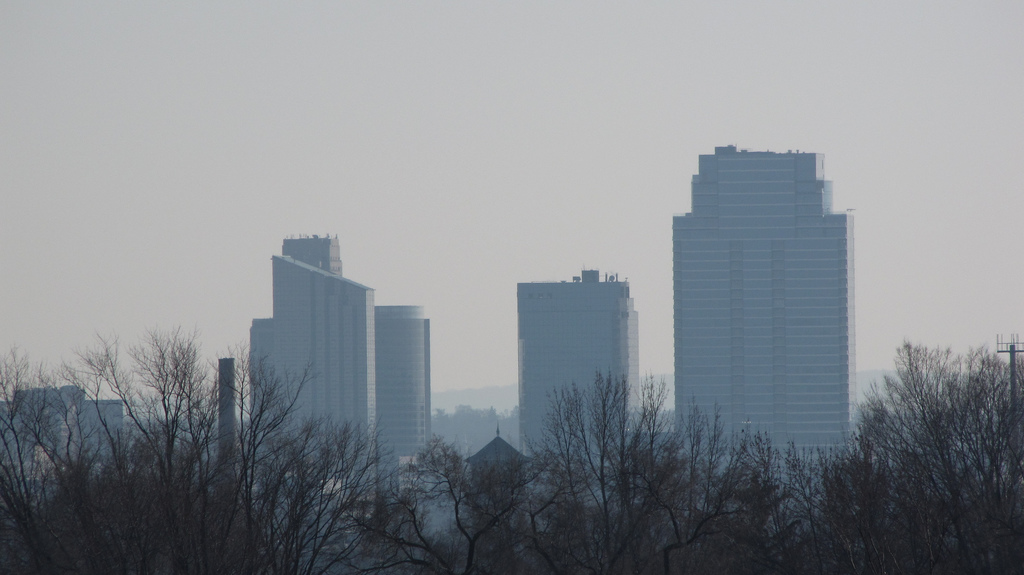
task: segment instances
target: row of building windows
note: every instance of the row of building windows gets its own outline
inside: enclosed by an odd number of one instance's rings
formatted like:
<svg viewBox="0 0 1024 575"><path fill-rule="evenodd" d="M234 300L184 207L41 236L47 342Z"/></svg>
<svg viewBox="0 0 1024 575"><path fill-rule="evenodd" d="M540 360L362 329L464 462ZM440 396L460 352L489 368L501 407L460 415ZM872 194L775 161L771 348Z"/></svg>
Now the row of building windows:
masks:
<svg viewBox="0 0 1024 575"><path fill-rule="evenodd" d="M767 280L756 280L749 282L738 282L737 280L717 279L715 280L681 280L682 288L677 292L695 298L708 298L713 300L732 299L736 297L736 291L742 291L741 298L752 301L766 299L770 300L783 299L794 301L799 301L808 298L841 298L845 300L848 295L848 289L844 287L834 287L836 282L832 281L828 287L808 288L787 287L783 282L777 284ZM740 290L736 284L741 285L744 289Z"/></svg>
<svg viewBox="0 0 1024 575"><path fill-rule="evenodd" d="M764 252L780 250L787 252L794 252L811 251L823 249L821 244L846 246L847 240L843 238L826 242L818 242L791 238L787 239L762 239L740 240L719 239L675 240L675 246L680 247L685 243L687 250L719 250L717 249L760 251Z"/></svg>
<svg viewBox="0 0 1024 575"><path fill-rule="evenodd" d="M778 230L773 230L769 228L747 229L736 228L728 233L719 233L719 226L712 226L707 229L699 229L687 230L690 237L697 239L718 239L723 237L732 238L788 238L794 236L801 238L840 238L846 236L846 230L823 227L815 227L798 228L794 231Z"/></svg>
<svg viewBox="0 0 1024 575"><path fill-rule="evenodd" d="M690 383L697 382L706 384L725 385L737 385L745 382L749 384L761 383L765 385L794 384L801 384L812 383L819 384L828 383L846 386L850 383L851 375L846 369L838 368L804 366L797 370L773 370L768 366L749 366L745 369L735 369L723 371L722 366L692 366L683 362L676 365L682 369L704 370L704 373L688 371L683 383Z"/></svg>

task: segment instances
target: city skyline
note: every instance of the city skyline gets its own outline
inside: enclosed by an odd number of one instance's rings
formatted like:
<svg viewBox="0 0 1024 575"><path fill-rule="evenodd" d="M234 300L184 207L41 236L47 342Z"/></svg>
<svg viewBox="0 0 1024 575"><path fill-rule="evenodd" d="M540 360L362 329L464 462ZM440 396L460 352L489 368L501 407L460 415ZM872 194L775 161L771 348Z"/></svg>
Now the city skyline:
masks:
<svg viewBox="0 0 1024 575"><path fill-rule="evenodd" d="M230 347L244 342L251 318L271 315L268 257L290 233L338 233L346 273L378 289L377 306L417 302L431 316L432 386L436 391L516 383L515 283L530 279L556 279L575 267L628 270L632 293L643 313L641 373L673 372L672 279L668 258L670 219L691 209L687 193L698 155L716 146L782 151L793 148L825 153L828 178L836 182L837 211L857 209L857 363L860 370L888 369L902 340L964 350L1022 330L1024 303L1016 289L1023 274L1014 265L1024 185L1017 155L1024 146L1024 38L1024 6L1006 2L924 7L901 3L835 6L812 3L605 7L529 3L458 6L177 4L169 6L0 4L0 199L0 346L16 345L37 361L69 360L98 334L133 341L149 328L196 328L209 356L230 356Z"/></svg>

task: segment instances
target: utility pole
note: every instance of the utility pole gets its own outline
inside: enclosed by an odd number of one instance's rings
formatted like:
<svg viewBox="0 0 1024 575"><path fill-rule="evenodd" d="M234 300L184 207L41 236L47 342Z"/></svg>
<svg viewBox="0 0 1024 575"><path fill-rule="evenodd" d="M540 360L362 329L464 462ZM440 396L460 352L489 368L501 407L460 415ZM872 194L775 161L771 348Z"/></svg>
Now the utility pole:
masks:
<svg viewBox="0 0 1024 575"><path fill-rule="evenodd" d="M1016 362L1015 357L1018 352L1024 351L1021 347L1019 336L1018 334L1012 334L1005 340L1000 336L997 335L997 353L1008 353L1009 357L1010 373L1010 390L1011 406L1015 415L1018 407L1018 395L1016 377Z"/></svg>

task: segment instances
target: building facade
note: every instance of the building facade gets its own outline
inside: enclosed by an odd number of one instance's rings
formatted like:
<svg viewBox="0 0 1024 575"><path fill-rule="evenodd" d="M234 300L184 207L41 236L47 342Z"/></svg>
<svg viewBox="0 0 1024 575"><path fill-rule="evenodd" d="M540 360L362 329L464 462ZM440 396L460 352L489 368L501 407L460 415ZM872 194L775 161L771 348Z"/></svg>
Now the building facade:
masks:
<svg viewBox="0 0 1024 575"><path fill-rule="evenodd" d="M0 435L7 433L17 433L26 439L26 445L35 445L76 451L80 449L109 454L124 426L124 402L120 399L99 399L90 397L83 389L73 385L58 387L42 387L18 389L13 392L13 405L0 400ZM24 456L37 457L35 450L26 450Z"/></svg>
<svg viewBox="0 0 1024 575"><path fill-rule="evenodd" d="M302 417L327 416L335 421L373 425L376 413L375 396L375 339L374 290L345 278L331 270L341 271L338 239L314 237L284 239L283 253L293 255L272 256L273 284L273 318L254 319L250 332L250 350L254 361L265 361L282 380L295 383L304 379L299 394L296 411Z"/></svg>
<svg viewBox="0 0 1024 575"><path fill-rule="evenodd" d="M423 448L431 437L430 420L430 334L429 319L424 318L423 308L418 306L376 306L375 311L377 431L396 457L413 456Z"/></svg>
<svg viewBox="0 0 1024 575"><path fill-rule="evenodd" d="M853 237L853 215L832 212L832 183L824 179L822 154L751 152L729 146L715 148L715 154L699 156L699 173L692 178L692 212L673 218L674 320L676 414L686 414L693 404L709 412L718 409L726 430L768 431L776 440L805 445L823 445L840 439L849 429L851 399L854 395L855 353Z"/></svg>
<svg viewBox="0 0 1024 575"><path fill-rule="evenodd" d="M321 237L315 235L311 237L291 238L283 240L282 255L286 256L340 276L342 272L342 263L340 257L340 244L337 238Z"/></svg>
<svg viewBox="0 0 1024 575"><path fill-rule="evenodd" d="M571 282L539 282L518 284L519 403L520 411L520 446L529 452L531 443L542 441L546 415L553 395L558 390L573 383L582 386L592 384L598 372L616 378L625 377L632 389L636 390L639 382L638 341L638 314L634 309L628 282L620 282L614 274L601 280L598 270L585 270Z"/></svg>

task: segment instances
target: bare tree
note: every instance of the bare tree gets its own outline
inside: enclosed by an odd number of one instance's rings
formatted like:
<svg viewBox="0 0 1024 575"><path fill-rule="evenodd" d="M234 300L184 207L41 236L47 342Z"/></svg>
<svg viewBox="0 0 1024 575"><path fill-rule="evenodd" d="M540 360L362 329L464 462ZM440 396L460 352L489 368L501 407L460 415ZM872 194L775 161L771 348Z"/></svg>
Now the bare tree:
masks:
<svg viewBox="0 0 1024 575"><path fill-rule="evenodd" d="M660 546L661 570L664 574L714 570L719 565L714 556L720 549L721 536L730 518L741 511L737 497L741 484L740 451L726 435L717 413L709 414L692 405L690 412L678 420L676 430L670 433L660 425L648 432L649 438L658 439L646 446L639 479L654 499L656 507L663 516L667 528L656 536ZM662 395L654 401L646 399L641 404L641 412L654 409L646 405L661 405ZM658 421L657 417L641 416L641 421Z"/></svg>
<svg viewBox="0 0 1024 575"><path fill-rule="evenodd" d="M54 488L48 464L40 452L40 440L50 435L45 430L50 411L44 398L27 393L30 389L42 386L49 382L49 376L38 367L32 367L26 357L15 348L5 355L0 363L0 545L0 560L11 567L27 571L46 572L52 571L60 560L53 539L47 531L44 504Z"/></svg>
<svg viewBox="0 0 1024 575"><path fill-rule="evenodd" d="M0 381L4 402L0 415L0 540L7 564L38 573L277 573L316 574L340 571L360 549L359 519L367 512L377 480L378 460L375 440L366 429L322 421L299 421L293 416L295 397L303 381L282 381L262 365L239 364L236 389L239 419L231 449L225 449L218 432L215 377L202 356L195 335L179 331L153 332L123 355L117 341L104 340L55 373L29 371L23 357L13 353L4 358ZM102 393L114 394L123 404L124 421L87 421L90 400L98 410Z"/></svg>
<svg viewBox="0 0 1024 575"><path fill-rule="evenodd" d="M807 535L807 510L801 503L798 490L799 483L792 480L800 473L801 458L804 454L793 449L783 452L776 448L768 436L760 433L743 437L741 444L740 485L737 495L742 510L728 528L728 536L733 545L729 571L740 573L768 573L795 574L814 571L810 566L813 561Z"/></svg>
<svg viewBox="0 0 1024 575"><path fill-rule="evenodd" d="M906 542L907 524L900 524L900 514L910 509L898 501L896 477L888 459L881 455L870 439L862 435L855 435L845 447L820 455L808 476L810 506L819 526L814 535L813 541L819 561L819 572L844 573L885 573L906 572L911 565L904 559L911 550ZM919 541L925 543L932 538L926 537Z"/></svg>
<svg viewBox="0 0 1024 575"><path fill-rule="evenodd" d="M522 563L519 529L526 490L532 479L531 466L521 457L502 458L496 461L470 463L454 446L435 437L414 461L403 466L380 495L376 512L367 524L377 543L376 551L381 560L374 565L376 569L445 574L500 573L515 572Z"/></svg>
<svg viewBox="0 0 1024 575"><path fill-rule="evenodd" d="M900 508L900 529L919 543L905 551L907 572L1003 573L1019 570L1024 561L1024 489L1021 472L1020 414L1009 396L1008 364L986 350L974 350L965 355L905 344L896 357L897 376L885 378L883 387L870 395L864 410L863 434L894 473L896 501L905 502Z"/></svg>
<svg viewBox="0 0 1024 575"><path fill-rule="evenodd" d="M543 471L534 493L530 514L530 548L551 573L618 573L649 571L657 554L654 536L659 524L659 503L651 488L662 468L661 455L672 451L659 416L660 402L648 405L638 413L631 411L629 403L630 391L625 379L608 377L598 373L592 386L584 388L574 385L555 394L548 417L544 440L536 456ZM647 393L647 400L658 399L657 394Z"/></svg>

